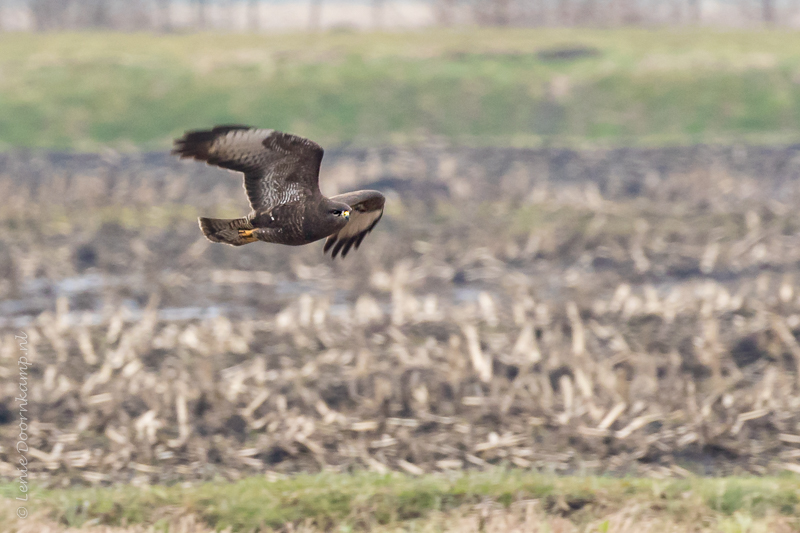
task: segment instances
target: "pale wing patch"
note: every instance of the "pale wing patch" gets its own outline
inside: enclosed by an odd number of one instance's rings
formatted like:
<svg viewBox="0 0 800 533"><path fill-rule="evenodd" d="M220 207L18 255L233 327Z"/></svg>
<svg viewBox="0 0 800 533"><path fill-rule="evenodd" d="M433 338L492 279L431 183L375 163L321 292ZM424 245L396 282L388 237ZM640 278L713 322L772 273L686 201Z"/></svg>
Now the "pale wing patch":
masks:
<svg viewBox="0 0 800 533"><path fill-rule="evenodd" d="M233 130L216 138L209 149L209 163L211 158L230 161L240 170L245 172L258 169L264 164L266 159L265 155L264 140L272 134L275 130L266 129Z"/></svg>
<svg viewBox="0 0 800 533"><path fill-rule="evenodd" d="M267 209L279 204L319 195L318 177L323 151L316 143L300 137L270 129L255 129L240 125L216 126L210 130L189 131L181 138L176 140L173 152L183 158L194 158L222 168L243 172L245 190L253 210Z"/></svg>
<svg viewBox="0 0 800 533"><path fill-rule="evenodd" d="M182 138L176 140L172 154L178 155L182 158L193 158L215 166L245 173L257 171L267 163L267 155L263 145L264 140L273 134L275 130L255 129L241 125L231 125L227 126L218 126L210 130L201 130L187 131Z"/></svg>

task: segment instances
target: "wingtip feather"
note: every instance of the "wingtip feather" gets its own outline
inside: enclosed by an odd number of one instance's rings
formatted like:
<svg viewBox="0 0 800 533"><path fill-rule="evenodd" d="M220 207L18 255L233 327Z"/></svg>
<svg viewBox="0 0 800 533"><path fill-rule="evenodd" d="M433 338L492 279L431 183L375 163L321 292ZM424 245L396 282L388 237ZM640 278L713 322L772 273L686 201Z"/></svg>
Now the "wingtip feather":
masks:
<svg viewBox="0 0 800 533"><path fill-rule="evenodd" d="M354 242L354 238L353 240L352 238L347 240L341 252L341 256L342 258L346 257L346 256Z"/></svg>
<svg viewBox="0 0 800 533"><path fill-rule="evenodd" d="M226 134L231 131L252 129L250 126L233 124L234 125L220 125L208 130L192 130L186 131L182 137L175 140L171 154L177 155L182 159L192 158L204 161L208 161L209 155L209 150L214 141L221 136Z"/></svg>

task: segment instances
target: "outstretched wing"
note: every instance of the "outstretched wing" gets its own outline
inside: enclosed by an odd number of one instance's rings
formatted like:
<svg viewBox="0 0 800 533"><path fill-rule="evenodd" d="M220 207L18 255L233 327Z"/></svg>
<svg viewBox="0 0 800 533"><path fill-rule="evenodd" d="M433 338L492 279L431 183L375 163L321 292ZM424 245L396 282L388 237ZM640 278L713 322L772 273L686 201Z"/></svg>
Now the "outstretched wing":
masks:
<svg viewBox="0 0 800 533"><path fill-rule="evenodd" d="M300 201L319 195L318 176L324 150L312 141L293 135L267 129L258 129L240 125L216 126L210 130L189 131L181 138L175 141L172 153L184 158L193 158L219 167L244 173L244 185L251 207L256 211L289 202Z"/></svg>
<svg viewBox="0 0 800 533"><path fill-rule="evenodd" d="M347 204L351 207L350 219L343 229L327 238L323 251L326 252L333 247L331 254L334 259L341 250L341 256L345 257L351 247L358 248L364 238L377 224L383 213L385 198L380 192L372 190L362 190L343 194L331 197L330 200Z"/></svg>

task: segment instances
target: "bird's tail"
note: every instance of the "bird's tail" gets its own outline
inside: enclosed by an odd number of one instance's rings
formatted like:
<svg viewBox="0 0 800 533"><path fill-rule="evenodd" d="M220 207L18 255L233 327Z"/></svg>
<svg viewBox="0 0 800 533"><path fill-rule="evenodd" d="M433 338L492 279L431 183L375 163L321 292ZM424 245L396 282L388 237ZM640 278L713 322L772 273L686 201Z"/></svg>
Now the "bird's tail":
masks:
<svg viewBox="0 0 800 533"><path fill-rule="evenodd" d="M254 233L254 228L248 218L228 219L218 219L201 217L199 220L199 225L203 233L207 239L213 242L229 244L235 246L239 246L253 242L258 240Z"/></svg>

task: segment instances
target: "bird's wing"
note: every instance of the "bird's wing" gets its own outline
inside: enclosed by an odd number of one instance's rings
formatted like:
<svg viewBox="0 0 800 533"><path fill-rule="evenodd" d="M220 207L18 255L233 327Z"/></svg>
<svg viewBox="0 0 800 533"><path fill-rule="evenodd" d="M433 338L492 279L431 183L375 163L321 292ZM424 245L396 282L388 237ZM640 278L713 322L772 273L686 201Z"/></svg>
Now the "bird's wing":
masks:
<svg viewBox="0 0 800 533"><path fill-rule="evenodd" d="M258 210L319 195L318 176L324 149L312 141L293 135L267 129L259 129L238 125L216 127L210 130L189 131L181 138L175 141L172 153L184 158L193 158L219 167L244 173L244 186L252 208Z"/></svg>
<svg viewBox="0 0 800 533"><path fill-rule="evenodd" d="M345 257L351 247L358 248L365 236L375 227L382 216L384 208L385 198L380 192L372 190L363 190L343 194L331 197L330 200L347 204L351 207L350 219L343 229L327 238L323 251L326 252L333 247L331 254L334 259L341 250L341 256Z"/></svg>

